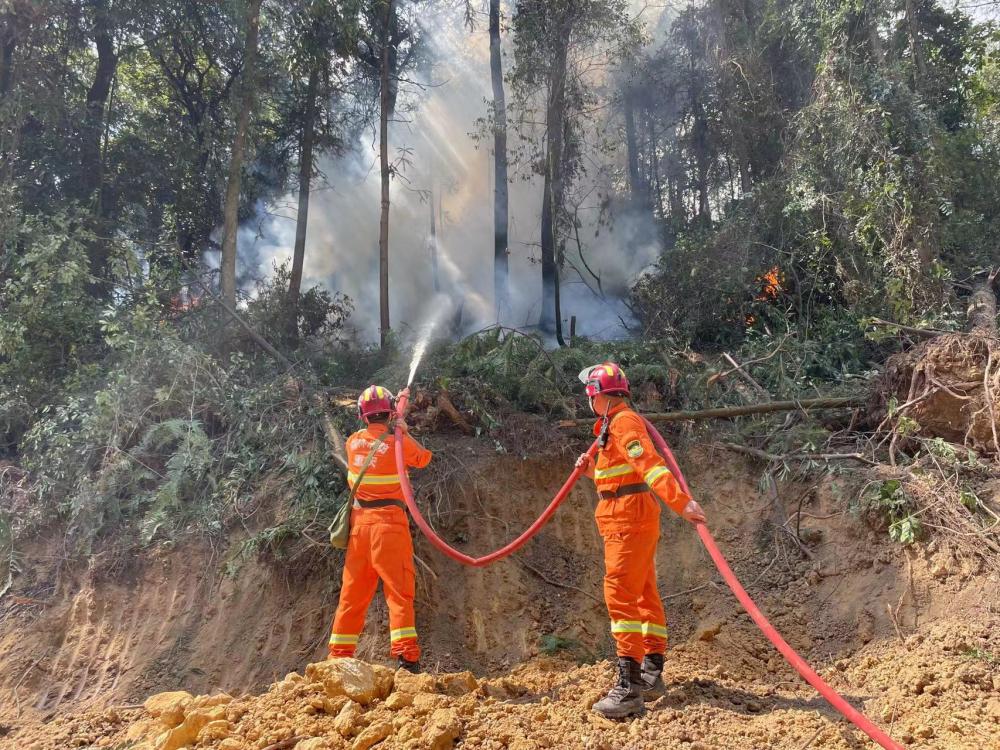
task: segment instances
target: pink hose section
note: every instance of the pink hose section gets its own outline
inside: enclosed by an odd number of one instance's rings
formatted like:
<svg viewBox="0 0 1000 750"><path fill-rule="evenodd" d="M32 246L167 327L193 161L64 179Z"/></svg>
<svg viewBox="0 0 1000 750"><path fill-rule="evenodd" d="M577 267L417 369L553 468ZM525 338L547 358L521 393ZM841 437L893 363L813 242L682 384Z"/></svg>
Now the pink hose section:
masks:
<svg viewBox="0 0 1000 750"><path fill-rule="evenodd" d="M845 717L883 748L887 750L905 750L904 746L896 742L860 712L848 703L816 673L782 637L761 612L744 589L731 569L705 524L697 522L696 529L702 542L725 581L741 604L766 637L799 674ZM669 447L654 425L644 418L647 429L655 445L686 494L691 495L688 485Z"/></svg>
<svg viewBox="0 0 1000 750"><path fill-rule="evenodd" d="M819 692L832 706L885 750L906 750L906 748L893 740L830 687L797 653L781 636L760 611L740 583L726 561L705 524L696 523L696 530L714 563L740 603L768 639L805 680ZM472 567L483 567L507 556L519 549L541 529L563 502L583 472L581 466L575 469L546 509L526 531L506 546L482 557L474 558L453 548L437 535L424 518L416 504L407 474L403 452L403 433L398 425L395 434L395 453L397 468L405 502L416 524L433 546L450 558ZM691 495L688 485L668 445L653 424L644 419L648 431L654 443L686 494ZM588 455L595 456L599 446L596 439L588 451ZM398 413L405 414L406 399L401 397Z"/></svg>

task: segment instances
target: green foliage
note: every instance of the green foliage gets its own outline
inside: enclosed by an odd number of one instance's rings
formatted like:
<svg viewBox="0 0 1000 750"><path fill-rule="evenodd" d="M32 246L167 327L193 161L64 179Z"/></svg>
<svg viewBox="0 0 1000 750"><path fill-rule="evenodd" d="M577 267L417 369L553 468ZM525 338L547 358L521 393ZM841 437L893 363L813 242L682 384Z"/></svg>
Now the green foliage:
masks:
<svg viewBox="0 0 1000 750"><path fill-rule="evenodd" d="M295 336L290 335L289 317L293 314L287 301L290 272L287 263L275 266L273 273L268 279L256 282L256 292L247 304L246 318L264 338L283 349L297 344L304 339L315 341L321 339L327 344L337 341L341 335L343 328L353 309L353 304L349 298L339 293L333 294L318 285L302 291L299 296L294 325Z"/></svg>
<svg viewBox="0 0 1000 750"><path fill-rule="evenodd" d="M906 546L918 541L923 536L923 527L918 516L916 507L912 499L906 492L901 481L897 479L889 479L874 484L867 488L862 497L863 507L877 515L887 526L889 536L892 540Z"/></svg>
<svg viewBox="0 0 1000 750"><path fill-rule="evenodd" d="M105 321L113 356L103 369L84 368L77 377L66 382L61 402L41 407L24 439L24 464L36 481L39 500L67 522L78 550L87 551L98 537L112 528L138 546L190 532L218 534L241 520L251 509L275 498L258 496L263 485L289 499L283 522L290 527L330 514L329 499L337 497L343 483L328 457L317 406L297 395L289 396L286 379L274 369L235 353L225 369L208 354L178 338L171 328L151 324L144 314Z"/></svg>
<svg viewBox="0 0 1000 750"><path fill-rule="evenodd" d="M7 433L15 443L26 427L31 409L51 397L53 388L61 378L100 348L97 333L97 303L88 292L89 277L86 250L87 233L76 226L77 216L69 212L61 212L46 216L22 216L9 240L10 245L23 248L22 252L4 254L0 281L0 435Z"/></svg>

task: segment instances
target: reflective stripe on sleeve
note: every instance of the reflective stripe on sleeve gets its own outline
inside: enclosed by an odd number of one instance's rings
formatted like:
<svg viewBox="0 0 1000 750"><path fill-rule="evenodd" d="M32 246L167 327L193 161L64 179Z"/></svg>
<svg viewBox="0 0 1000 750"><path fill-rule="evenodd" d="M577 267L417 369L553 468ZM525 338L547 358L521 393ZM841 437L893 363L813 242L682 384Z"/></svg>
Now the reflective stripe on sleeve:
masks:
<svg viewBox="0 0 1000 750"><path fill-rule="evenodd" d="M666 474L670 474L670 471L663 465L654 467L645 473L644 478L647 484L651 486L657 479Z"/></svg>

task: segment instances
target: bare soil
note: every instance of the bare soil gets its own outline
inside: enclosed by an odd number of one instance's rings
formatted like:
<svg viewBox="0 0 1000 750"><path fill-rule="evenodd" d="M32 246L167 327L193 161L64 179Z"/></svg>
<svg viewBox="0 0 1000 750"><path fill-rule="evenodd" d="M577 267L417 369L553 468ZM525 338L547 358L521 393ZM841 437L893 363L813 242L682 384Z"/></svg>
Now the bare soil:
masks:
<svg viewBox="0 0 1000 750"><path fill-rule="evenodd" d="M463 569L418 541L418 628L426 649L425 666L437 675L415 688L405 675L379 696L360 704L331 688L321 661L339 580L255 562L226 577L224 551L196 541L133 560L114 581L77 569L61 555L58 537L38 541L13 592L0 601L0 748L134 747L143 750L268 748L282 741L301 750L380 747L544 748L869 748L874 744L840 718L780 659L721 583L696 537L680 520L665 517L658 567L672 636L665 674L669 691L634 722L608 722L588 710L612 681L611 642L601 597L602 549L592 521L593 488L580 487L539 537L513 558L483 570ZM846 511L854 489L836 479L814 488L783 484L779 509L757 490L757 472L740 458L698 449L680 456L721 547L753 597L793 646L845 696L909 747L981 750L1000 746L1000 582L983 562L936 542L904 550ZM490 451L480 441L451 439L443 448L449 469L423 480L430 515L449 541L479 554L501 545L536 517L570 469L573 451L529 460ZM170 722L139 705L150 695L179 689L195 695L169 717L198 730L171 749L161 742ZM387 613L379 595L370 612L358 658L387 665ZM800 534L812 558L791 539L801 498Z"/></svg>

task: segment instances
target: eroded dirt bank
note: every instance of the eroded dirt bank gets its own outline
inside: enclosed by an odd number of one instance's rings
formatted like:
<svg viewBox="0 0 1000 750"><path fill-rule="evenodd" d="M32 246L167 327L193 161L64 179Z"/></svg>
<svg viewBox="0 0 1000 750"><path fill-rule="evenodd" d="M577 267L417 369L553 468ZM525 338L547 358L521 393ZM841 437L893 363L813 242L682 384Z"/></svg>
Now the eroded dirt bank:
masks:
<svg viewBox="0 0 1000 750"><path fill-rule="evenodd" d="M318 738L300 749L360 747L379 734L382 748L433 746L420 732L437 722L463 747L862 748L872 744L842 722L786 667L719 582L697 541L678 521L665 518L659 566L673 645L667 660L668 694L633 724L606 723L587 710L611 679L606 614L600 601L601 551L591 517L592 491L582 487L534 543L513 560L482 570L461 569L419 543L418 627L427 648L426 665L437 672L473 671L474 676L425 682L410 706L392 693L365 706L339 700L316 676L283 679L321 658L338 581L303 571L289 574L255 562L229 578L220 572L224 554L196 544L143 559L114 581L69 569L52 543L39 543L39 565L0 609L0 748L126 747L157 738L157 719L132 706L165 689L235 697L211 708L215 728L199 739L203 726L180 747L263 748L290 737ZM754 468L725 454L697 451L681 457L725 553L753 596L790 642L851 700L913 748L985 748L1000 736L1000 669L998 583L978 567L935 544L907 552L845 512L847 488L829 481L817 488L783 486L781 507L759 494ZM531 521L560 483L571 459L529 460L477 453L470 444L465 472L426 486L436 522L452 540L477 553L497 546ZM371 610L359 656L378 663L385 654L387 619L383 604ZM800 534L808 543L811 559L779 525L798 510L803 498Z"/></svg>

